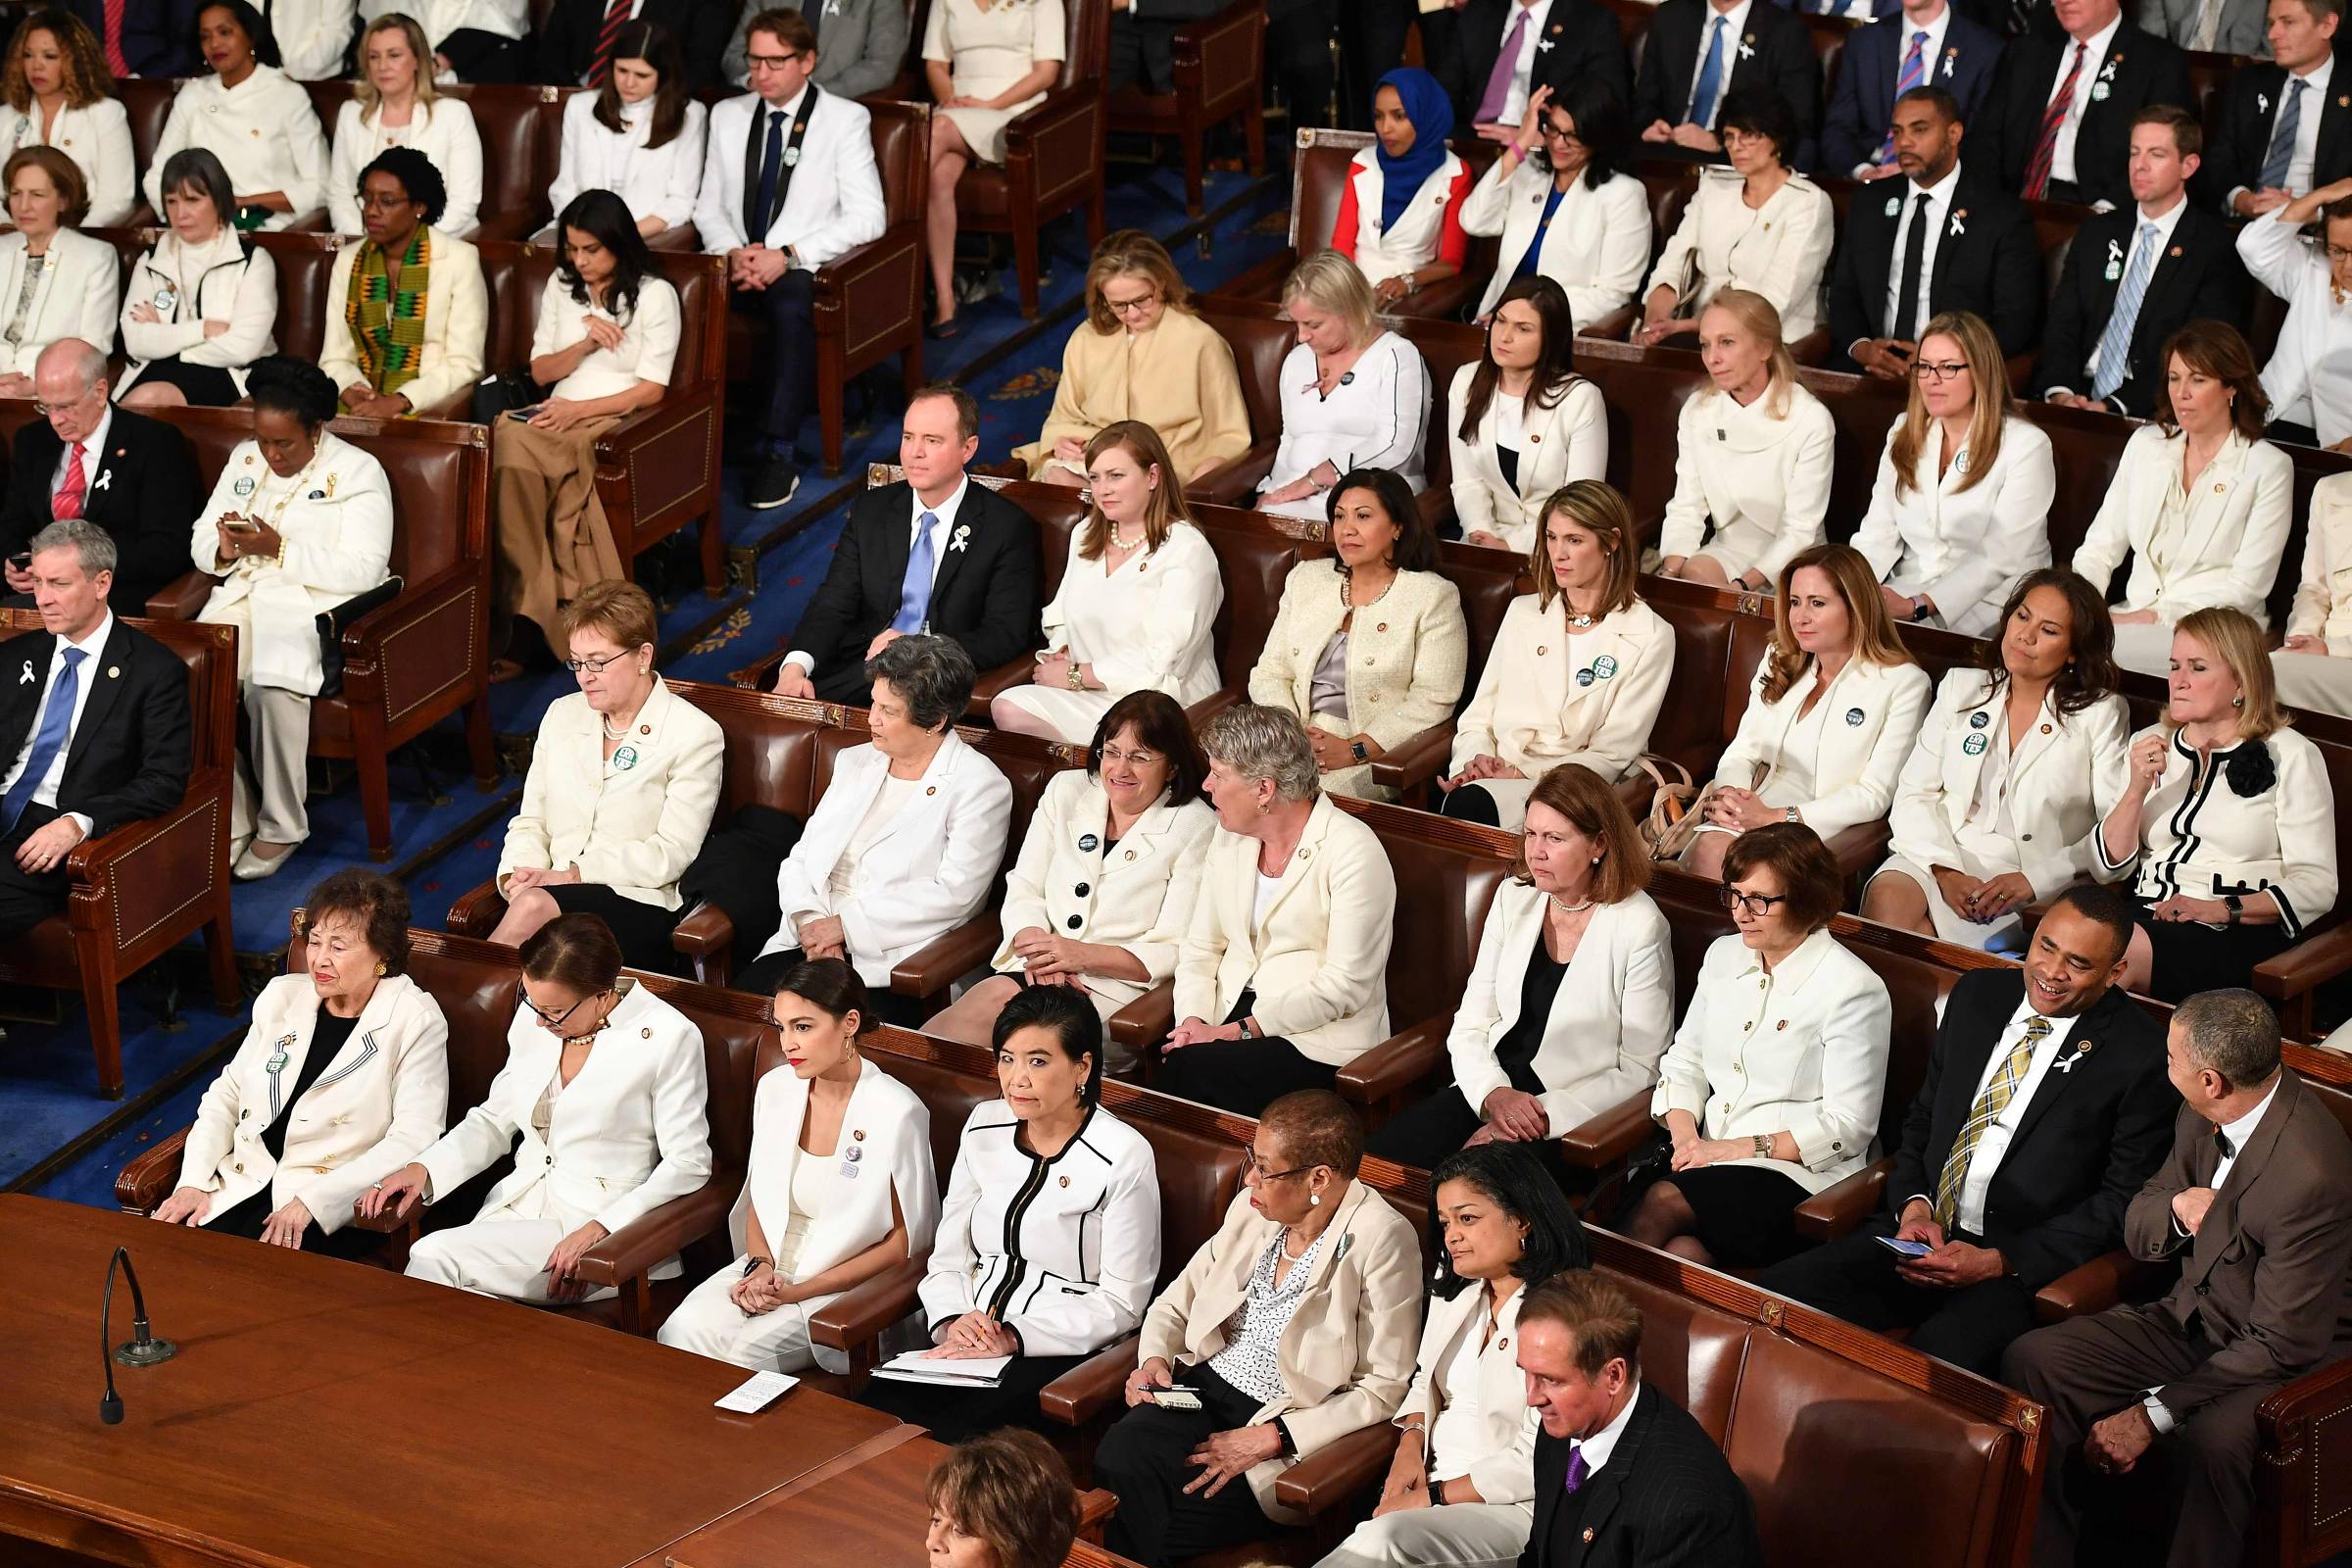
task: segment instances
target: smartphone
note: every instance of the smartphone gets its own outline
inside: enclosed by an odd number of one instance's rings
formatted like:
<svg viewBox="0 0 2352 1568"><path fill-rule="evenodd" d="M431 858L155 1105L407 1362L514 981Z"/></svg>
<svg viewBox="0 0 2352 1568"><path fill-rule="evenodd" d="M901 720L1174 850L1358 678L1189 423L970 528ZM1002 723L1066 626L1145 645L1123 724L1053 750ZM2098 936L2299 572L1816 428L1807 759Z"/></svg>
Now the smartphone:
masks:
<svg viewBox="0 0 2352 1568"><path fill-rule="evenodd" d="M1935 1250L1925 1243L1888 1236L1876 1237L1880 1244L1902 1256L1913 1258L1927 1255Z"/></svg>
<svg viewBox="0 0 2352 1568"><path fill-rule="evenodd" d="M18 571L28 571L32 561L32 553L27 550L11 555L8 559L8 564Z"/></svg>
<svg viewBox="0 0 2352 1568"><path fill-rule="evenodd" d="M506 411L504 416L509 419L520 422L527 422L539 412L543 405L533 405L528 407Z"/></svg>
<svg viewBox="0 0 2352 1568"><path fill-rule="evenodd" d="M1196 1412L1203 1407L1197 1390L1185 1386L1177 1385L1150 1391L1155 1402L1165 1407Z"/></svg>
<svg viewBox="0 0 2352 1568"><path fill-rule="evenodd" d="M255 532L260 526L256 520L248 516L241 516L222 520L219 525L223 530L238 533Z"/></svg>

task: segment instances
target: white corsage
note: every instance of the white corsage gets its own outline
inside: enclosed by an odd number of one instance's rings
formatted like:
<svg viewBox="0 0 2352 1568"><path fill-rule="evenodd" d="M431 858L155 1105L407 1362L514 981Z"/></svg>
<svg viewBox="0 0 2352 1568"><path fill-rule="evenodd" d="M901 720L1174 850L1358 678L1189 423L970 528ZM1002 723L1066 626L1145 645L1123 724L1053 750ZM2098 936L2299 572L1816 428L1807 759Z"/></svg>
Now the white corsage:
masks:
<svg viewBox="0 0 2352 1568"><path fill-rule="evenodd" d="M957 525L948 547L951 553L963 551L967 548L970 530L968 525Z"/></svg>

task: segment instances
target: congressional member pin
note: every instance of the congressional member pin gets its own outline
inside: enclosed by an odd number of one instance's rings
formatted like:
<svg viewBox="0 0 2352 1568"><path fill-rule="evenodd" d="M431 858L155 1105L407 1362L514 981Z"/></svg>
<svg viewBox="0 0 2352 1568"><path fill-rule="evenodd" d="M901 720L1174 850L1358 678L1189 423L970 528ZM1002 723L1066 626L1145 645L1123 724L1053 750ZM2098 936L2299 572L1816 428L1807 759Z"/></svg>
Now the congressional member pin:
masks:
<svg viewBox="0 0 2352 1568"><path fill-rule="evenodd" d="M306 500L313 501L324 501L327 497L327 492L321 488L316 488L307 495Z"/></svg>
<svg viewBox="0 0 2352 1568"><path fill-rule="evenodd" d="M1866 716L1864 710L1857 707L1849 709L1845 714L1845 721L1849 727L1860 727L1864 722Z"/></svg>

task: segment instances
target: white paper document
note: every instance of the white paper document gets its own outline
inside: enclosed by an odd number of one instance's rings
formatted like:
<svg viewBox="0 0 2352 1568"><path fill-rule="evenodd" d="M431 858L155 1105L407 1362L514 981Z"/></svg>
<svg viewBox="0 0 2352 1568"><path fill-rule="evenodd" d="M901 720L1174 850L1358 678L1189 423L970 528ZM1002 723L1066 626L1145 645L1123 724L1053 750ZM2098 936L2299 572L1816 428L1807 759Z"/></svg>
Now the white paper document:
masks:
<svg viewBox="0 0 2352 1568"><path fill-rule="evenodd" d="M899 1355L875 1368L872 1376L893 1380L965 1387L994 1387L1012 1358L1008 1355L1002 1356L953 1359L931 1357L926 1351L916 1350Z"/></svg>
<svg viewBox="0 0 2352 1568"><path fill-rule="evenodd" d="M767 1370L756 1373L741 1385L714 1402L716 1408L743 1413L757 1413L796 1385L800 1379L788 1374Z"/></svg>

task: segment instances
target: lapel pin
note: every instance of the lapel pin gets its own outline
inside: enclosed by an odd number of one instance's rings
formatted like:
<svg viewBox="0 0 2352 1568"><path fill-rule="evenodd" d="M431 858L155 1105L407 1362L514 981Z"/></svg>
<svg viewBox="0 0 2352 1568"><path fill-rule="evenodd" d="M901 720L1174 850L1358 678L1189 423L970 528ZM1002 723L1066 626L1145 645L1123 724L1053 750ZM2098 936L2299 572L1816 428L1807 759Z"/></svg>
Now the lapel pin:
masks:
<svg viewBox="0 0 2352 1568"><path fill-rule="evenodd" d="M2182 247L2176 245L2171 248L2169 254L2172 259L2180 259L2183 254Z"/></svg>
<svg viewBox="0 0 2352 1568"><path fill-rule="evenodd" d="M107 672L109 679L119 679L121 675L120 667L110 665Z"/></svg>
<svg viewBox="0 0 2352 1568"><path fill-rule="evenodd" d="M640 734L644 736L650 736L652 732L651 724L645 724L640 726Z"/></svg>
<svg viewBox="0 0 2352 1568"><path fill-rule="evenodd" d="M938 793L936 785L926 787L926 796L934 796Z"/></svg>
<svg viewBox="0 0 2352 1568"><path fill-rule="evenodd" d="M2039 726L2039 733L2046 736L2052 733L2052 727L2049 723L2045 722Z"/></svg>
<svg viewBox="0 0 2352 1568"><path fill-rule="evenodd" d="M2352 95L2339 95L2337 102L2339 108L2352 108Z"/></svg>
<svg viewBox="0 0 2352 1568"><path fill-rule="evenodd" d="M20 684L33 683L36 679L31 662L28 659L24 662L20 678Z"/></svg>
<svg viewBox="0 0 2352 1568"><path fill-rule="evenodd" d="M866 1135L864 1129L856 1129L852 1132L854 1141L860 1142L864 1140Z"/></svg>

